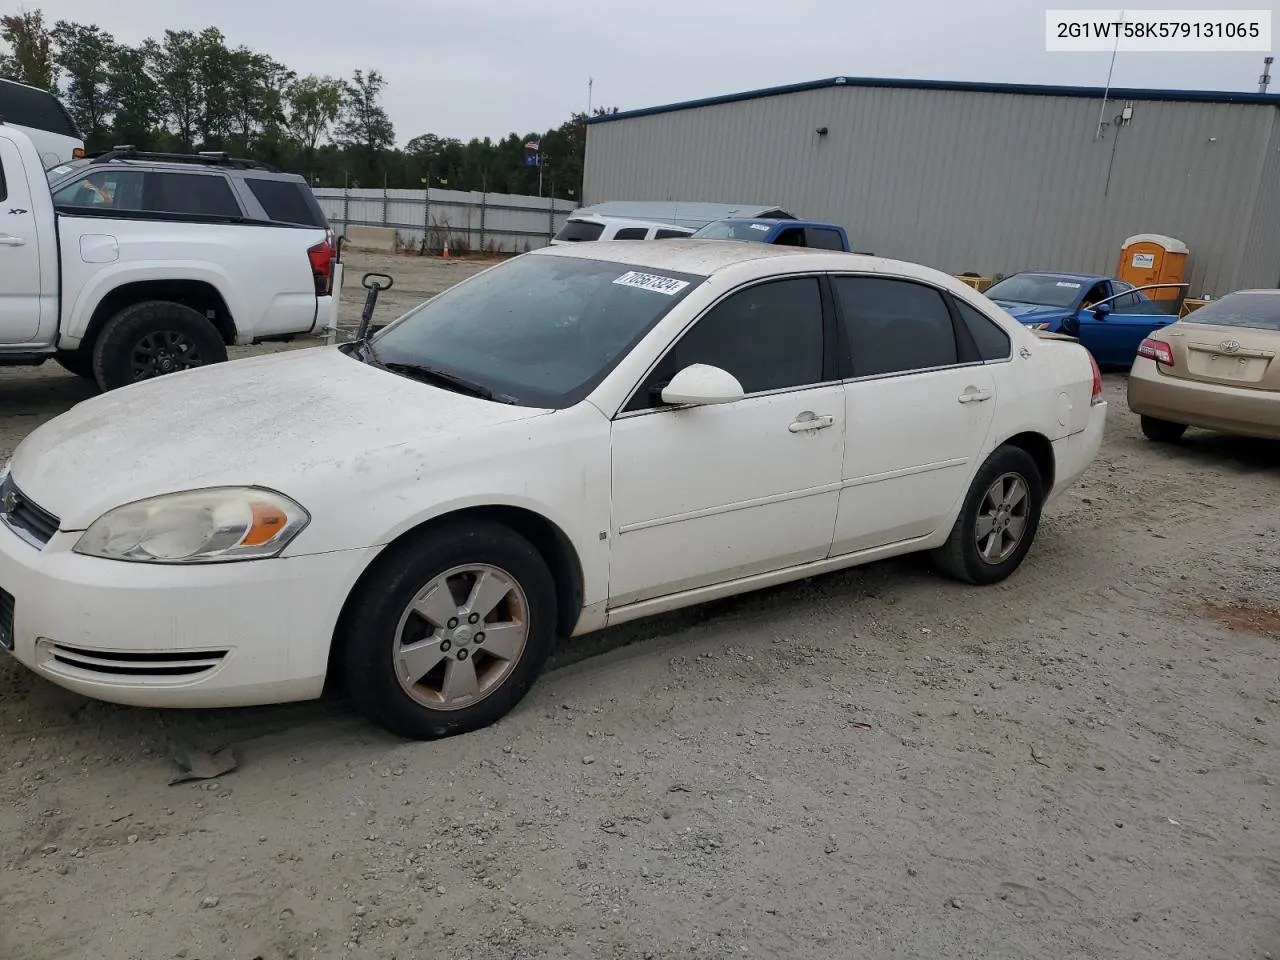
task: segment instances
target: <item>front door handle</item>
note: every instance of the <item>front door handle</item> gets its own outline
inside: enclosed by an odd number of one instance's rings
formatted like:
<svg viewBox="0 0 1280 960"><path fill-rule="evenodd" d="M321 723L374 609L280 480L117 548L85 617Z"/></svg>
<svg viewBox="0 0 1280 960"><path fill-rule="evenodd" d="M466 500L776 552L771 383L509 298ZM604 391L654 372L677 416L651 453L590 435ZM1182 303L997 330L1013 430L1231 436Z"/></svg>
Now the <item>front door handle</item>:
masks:
<svg viewBox="0 0 1280 960"><path fill-rule="evenodd" d="M16 247L25 245L26 241L24 238L7 235L0 235L0 246L7 246Z"/></svg>
<svg viewBox="0 0 1280 960"><path fill-rule="evenodd" d="M986 401L992 397L992 392L974 387L969 387L957 398L961 404Z"/></svg>
<svg viewBox="0 0 1280 960"><path fill-rule="evenodd" d="M820 430L833 425L834 417L830 415L817 415L810 411L805 411L798 415L797 419L790 424L788 428L790 432L795 433Z"/></svg>

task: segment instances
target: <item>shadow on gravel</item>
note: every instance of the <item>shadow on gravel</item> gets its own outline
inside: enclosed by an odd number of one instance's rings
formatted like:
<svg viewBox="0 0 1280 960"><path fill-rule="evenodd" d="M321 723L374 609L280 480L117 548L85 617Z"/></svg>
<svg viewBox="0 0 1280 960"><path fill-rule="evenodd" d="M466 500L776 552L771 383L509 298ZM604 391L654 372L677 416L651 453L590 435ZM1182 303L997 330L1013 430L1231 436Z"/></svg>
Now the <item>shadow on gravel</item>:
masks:
<svg viewBox="0 0 1280 960"><path fill-rule="evenodd" d="M1161 444L1160 448L1170 460L1180 460L1199 466L1222 466L1248 473L1280 469L1280 441L1223 435L1207 431L1191 430L1179 442L1171 444Z"/></svg>
<svg viewBox="0 0 1280 960"><path fill-rule="evenodd" d="M98 393L96 385L84 379L63 371L52 360L37 368L0 368L0 417L7 421L11 418L35 416L47 419ZM37 370L41 371L39 375L32 375ZM5 428L13 425L4 423Z"/></svg>

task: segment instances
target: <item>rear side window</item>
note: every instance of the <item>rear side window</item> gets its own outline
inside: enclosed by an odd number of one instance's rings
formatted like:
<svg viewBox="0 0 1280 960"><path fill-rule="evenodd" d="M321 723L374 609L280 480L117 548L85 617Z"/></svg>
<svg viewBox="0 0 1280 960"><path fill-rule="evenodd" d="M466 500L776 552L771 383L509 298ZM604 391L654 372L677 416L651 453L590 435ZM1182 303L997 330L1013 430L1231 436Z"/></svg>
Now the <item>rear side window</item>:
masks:
<svg viewBox="0 0 1280 960"><path fill-rule="evenodd" d="M8 81L0 80L0 117L9 123L78 139L80 135L60 101L52 94L47 91Z"/></svg>
<svg viewBox="0 0 1280 960"><path fill-rule="evenodd" d="M573 242L592 241L597 240L602 233L604 228L603 224L588 221L576 220L569 220L556 236L558 240Z"/></svg>
<svg viewBox="0 0 1280 960"><path fill-rule="evenodd" d="M686 237L690 236L690 232L677 230L663 229L658 229L655 234L655 239L678 238Z"/></svg>
<svg viewBox="0 0 1280 960"><path fill-rule="evenodd" d="M279 222L321 228L328 226L320 217L320 212L312 206L304 192L307 188L298 182L246 177L245 182L270 219Z"/></svg>
<svg viewBox="0 0 1280 960"><path fill-rule="evenodd" d="M813 248L842 251L844 247L839 233L832 229L820 228L807 228L806 233L806 246Z"/></svg>
<svg viewBox="0 0 1280 960"><path fill-rule="evenodd" d="M1011 351L1011 341L1008 334L995 323L967 304L957 298L952 298L961 319L973 340L981 359L985 361L1003 360L1009 358Z"/></svg>
<svg viewBox="0 0 1280 960"><path fill-rule="evenodd" d="M936 290L910 281L848 276L831 278L852 360L853 377L862 377L899 373L952 365L958 363L958 351L952 319L942 295Z"/></svg>
<svg viewBox="0 0 1280 960"><path fill-rule="evenodd" d="M144 211L144 175L143 171L116 168L98 171L77 179L57 190L53 195L54 207L86 210L121 211Z"/></svg>
<svg viewBox="0 0 1280 960"><path fill-rule="evenodd" d="M804 232L802 228L796 227L789 227L781 231L773 242L774 245L803 247L805 245Z"/></svg>
<svg viewBox="0 0 1280 960"><path fill-rule="evenodd" d="M158 212L191 216L229 218L240 218L242 213L229 185L224 177L217 175L154 172L148 174L150 190L147 209Z"/></svg>
<svg viewBox="0 0 1280 960"><path fill-rule="evenodd" d="M624 228L617 231L613 239L618 240L644 240L647 232L647 228Z"/></svg>

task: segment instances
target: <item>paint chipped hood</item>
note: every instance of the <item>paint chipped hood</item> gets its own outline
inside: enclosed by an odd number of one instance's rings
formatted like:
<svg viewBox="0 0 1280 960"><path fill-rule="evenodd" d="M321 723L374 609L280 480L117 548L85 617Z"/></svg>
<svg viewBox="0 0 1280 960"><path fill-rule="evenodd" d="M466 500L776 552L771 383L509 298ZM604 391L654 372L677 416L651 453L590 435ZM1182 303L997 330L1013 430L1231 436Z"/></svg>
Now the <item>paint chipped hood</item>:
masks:
<svg viewBox="0 0 1280 960"><path fill-rule="evenodd" d="M434 454L447 442L456 454L460 434L471 443L488 432L550 411L491 402L426 385L362 363L333 348L320 347L246 359L161 377L87 400L37 428L16 448L11 465L14 482L32 501L60 518L62 530L82 530L109 509L150 496L218 485L256 485L270 487L306 503L306 491L318 485L349 484L353 497L378 480L371 468L389 450L428 465L441 459Z"/></svg>

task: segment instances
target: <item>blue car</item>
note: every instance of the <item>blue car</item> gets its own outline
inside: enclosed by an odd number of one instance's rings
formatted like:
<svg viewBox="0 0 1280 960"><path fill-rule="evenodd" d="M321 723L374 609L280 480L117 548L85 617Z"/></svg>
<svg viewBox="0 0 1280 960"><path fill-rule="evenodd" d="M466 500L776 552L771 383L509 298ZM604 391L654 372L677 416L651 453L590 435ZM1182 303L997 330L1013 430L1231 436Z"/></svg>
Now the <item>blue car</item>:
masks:
<svg viewBox="0 0 1280 960"><path fill-rule="evenodd" d="M1025 326L1075 337L1092 353L1099 366L1129 369L1140 344L1150 333L1175 321L1187 284L1161 284L1138 288L1121 280L1096 275L1038 272L1021 272L1003 279L986 290L985 294ZM1178 288L1179 295L1171 299L1153 299L1145 291Z"/></svg>

